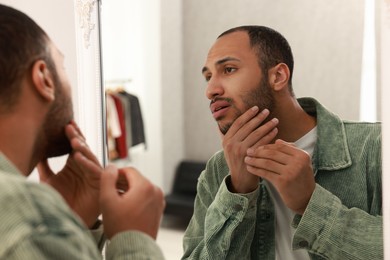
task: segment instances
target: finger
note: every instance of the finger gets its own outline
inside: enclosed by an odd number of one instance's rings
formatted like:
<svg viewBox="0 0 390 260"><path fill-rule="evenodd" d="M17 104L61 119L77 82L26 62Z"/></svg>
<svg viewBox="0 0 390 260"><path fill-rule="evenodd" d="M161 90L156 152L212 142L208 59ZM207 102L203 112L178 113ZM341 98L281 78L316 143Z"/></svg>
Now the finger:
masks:
<svg viewBox="0 0 390 260"><path fill-rule="evenodd" d="M291 142L287 142L281 139L277 139L275 142L275 144L287 145L290 146L295 147L295 144Z"/></svg>
<svg viewBox="0 0 390 260"><path fill-rule="evenodd" d="M278 125L279 121L277 118L273 118L273 119L269 121L251 133L246 140L248 142L248 146L252 148L253 149L255 149L260 146L268 144L275 138L279 130L275 127Z"/></svg>
<svg viewBox="0 0 390 260"><path fill-rule="evenodd" d="M119 172L119 173L116 185L117 188L120 193L124 193L128 191L129 187L129 184L127 180L125 175L120 171Z"/></svg>
<svg viewBox="0 0 390 260"><path fill-rule="evenodd" d="M257 154L257 155L269 152L269 151L273 151L287 154L293 156L299 149L292 143L290 143L277 139L274 144L268 144L261 146L260 146L255 149L251 149L253 148L248 149L247 154L250 156Z"/></svg>
<svg viewBox="0 0 390 260"><path fill-rule="evenodd" d="M81 130L77 124L74 120L71 120L70 124L74 127L77 133L82 137L83 137L84 141L86 139Z"/></svg>
<svg viewBox="0 0 390 260"><path fill-rule="evenodd" d="M101 167L99 161L95 155L90 149L89 147L84 141L77 138L73 138L71 141L71 145L74 151L77 151L83 154L83 156L94 162L94 163L99 165Z"/></svg>
<svg viewBox="0 0 390 260"><path fill-rule="evenodd" d="M251 148L247 150L247 157L245 158L245 162L253 166L261 168L263 163L265 163L264 160L274 161L282 165L287 165L293 156L291 152L285 151L287 149L283 149L280 146L278 150L278 145L270 144L272 145L267 145L261 146L255 149L251 149Z"/></svg>
<svg viewBox="0 0 390 260"><path fill-rule="evenodd" d="M249 144L246 145L253 145L256 140L252 137L253 132L261 128L260 132L264 132L262 130L262 125L269 114L269 111L266 109L251 119L237 131L236 136L239 140L246 142L249 140ZM272 125L275 121L278 122L276 118L275 120L271 122Z"/></svg>
<svg viewBox="0 0 390 260"><path fill-rule="evenodd" d="M235 136L240 129L258 114L259 110L260 109L256 106L255 106L250 109L249 109L244 113L237 118L233 123L226 134L226 138L227 137ZM269 111L267 110L263 110L262 113L269 113Z"/></svg>
<svg viewBox="0 0 390 260"><path fill-rule="evenodd" d="M112 202L112 200L118 197L118 194L116 188L116 183L118 176L118 170L115 166L111 165L108 165L103 171L102 176L101 174L100 189L100 200L102 204Z"/></svg>
<svg viewBox="0 0 390 260"><path fill-rule="evenodd" d="M279 174L282 172L283 168L286 164L286 160L288 163L289 157L289 156L282 153L276 153L272 151L273 152L265 155L261 154L254 156L256 157L247 156L244 158L244 162L249 166L251 166L256 168L274 172Z"/></svg>
<svg viewBox="0 0 390 260"><path fill-rule="evenodd" d="M139 182L140 182L143 177L138 172L135 168L131 167L126 167L124 168L120 168L119 171L121 178L119 181L121 182L119 183L127 183L129 189L133 186L134 186Z"/></svg>
<svg viewBox="0 0 390 260"><path fill-rule="evenodd" d="M83 141L85 143L86 143L85 139L83 135L77 131L77 129L74 125L70 124L67 124L65 128L65 132L69 140L76 138Z"/></svg>
<svg viewBox="0 0 390 260"><path fill-rule="evenodd" d="M272 171L247 165L247 169L249 173L253 174L274 184L280 177L280 174L277 172Z"/></svg>
<svg viewBox="0 0 390 260"><path fill-rule="evenodd" d="M75 152L74 157L79 166L81 167L88 172L90 172L97 175L101 175L103 170L103 169L100 165L86 157L81 153L79 152Z"/></svg>
<svg viewBox="0 0 390 260"><path fill-rule="evenodd" d="M73 150L78 151L79 151L86 157L90 160L94 161L95 163L100 165L99 161L94 154L90 149L84 138L79 130L77 130L78 128L74 121L72 121L72 124L67 125L65 130L68 137L71 143Z"/></svg>
<svg viewBox="0 0 390 260"><path fill-rule="evenodd" d="M44 160L38 163L37 168L39 174L39 178L41 182L45 182L46 181L54 175L54 173L51 169L50 167L47 159Z"/></svg>
<svg viewBox="0 0 390 260"><path fill-rule="evenodd" d="M147 187L152 184L134 168L132 167L125 167L127 168L122 168L119 170L120 172L125 178L128 185L128 189L126 193L125 192L125 196L131 196L132 193L141 192L141 190Z"/></svg>

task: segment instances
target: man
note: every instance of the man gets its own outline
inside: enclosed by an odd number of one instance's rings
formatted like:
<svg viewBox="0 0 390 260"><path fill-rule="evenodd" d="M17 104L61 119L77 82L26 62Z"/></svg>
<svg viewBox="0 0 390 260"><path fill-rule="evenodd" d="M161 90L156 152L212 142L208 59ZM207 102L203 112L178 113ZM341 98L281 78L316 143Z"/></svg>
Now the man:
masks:
<svg viewBox="0 0 390 260"><path fill-rule="evenodd" d="M242 26L227 31L220 35L210 50L202 73L208 83L206 93L212 114L217 122L222 135L223 150L216 153L208 162L199 179L194 214L184 236L184 259L328 259L383 259L381 185L381 131L379 123L363 123L342 121L313 98L295 98L292 87L293 58L289 44L281 34L269 28L260 26Z"/></svg>
<svg viewBox="0 0 390 260"><path fill-rule="evenodd" d="M119 170L112 166L102 169L98 161L85 143L85 139L73 120L71 97L71 90L63 66L63 56L46 34L36 23L23 13L7 6L0 5L0 206L0 232L1 236L0 259L102 259L98 246L101 250L104 242L102 230L110 241L106 248L106 259L163 259L162 254L155 241L164 205L163 193L134 169L128 168ZM47 161L50 157L69 154L66 164L60 172L54 175ZM23 176L28 176L37 165L41 179L46 185L28 181ZM103 227L97 218L101 213L103 218Z"/></svg>

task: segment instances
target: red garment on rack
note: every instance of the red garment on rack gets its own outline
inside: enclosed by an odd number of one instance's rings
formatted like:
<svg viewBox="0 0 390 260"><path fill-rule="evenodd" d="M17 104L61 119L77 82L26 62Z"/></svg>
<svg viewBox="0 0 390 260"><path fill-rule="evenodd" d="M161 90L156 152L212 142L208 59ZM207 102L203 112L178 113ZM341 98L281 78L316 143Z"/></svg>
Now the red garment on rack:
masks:
<svg viewBox="0 0 390 260"><path fill-rule="evenodd" d="M118 97L114 94L110 94L114 100L118 115L121 131L122 133L120 137L116 138L115 137L117 151L118 151L119 158L127 158L128 156L128 151L126 139L126 132L124 116L125 116L123 108L123 106L119 97Z"/></svg>

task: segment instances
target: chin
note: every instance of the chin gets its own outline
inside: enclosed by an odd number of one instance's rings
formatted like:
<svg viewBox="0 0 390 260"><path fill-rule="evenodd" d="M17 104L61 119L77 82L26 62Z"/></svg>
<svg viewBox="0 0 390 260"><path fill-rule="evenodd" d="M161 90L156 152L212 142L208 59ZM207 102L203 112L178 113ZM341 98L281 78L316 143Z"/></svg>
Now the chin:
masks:
<svg viewBox="0 0 390 260"><path fill-rule="evenodd" d="M233 123L230 123L226 124L219 124L219 128L220 132L224 135L226 135L226 134L230 128L232 124Z"/></svg>

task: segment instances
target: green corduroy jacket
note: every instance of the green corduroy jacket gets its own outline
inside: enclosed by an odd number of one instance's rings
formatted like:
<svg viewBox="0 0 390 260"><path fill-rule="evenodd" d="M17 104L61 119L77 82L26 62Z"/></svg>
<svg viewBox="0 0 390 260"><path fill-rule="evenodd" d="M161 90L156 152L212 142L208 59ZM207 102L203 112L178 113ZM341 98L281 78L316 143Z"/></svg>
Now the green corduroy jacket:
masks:
<svg viewBox="0 0 390 260"><path fill-rule="evenodd" d="M317 139L312 160L316 183L315 190L303 215L296 215L291 224L295 229L292 244L292 249L305 248L312 259L330 259L334 260L359 259L383 259L381 159L381 123L354 122L342 120L337 116L329 111L313 98L301 98L297 100L307 113L317 117ZM218 151L208 162L206 168L199 177L194 213L183 240L184 252L183 259L275 259L275 215L271 198L265 185L261 181L257 190L248 194L233 194L227 189L226 182L229 177L229 170L222 151Z"/></svg>

